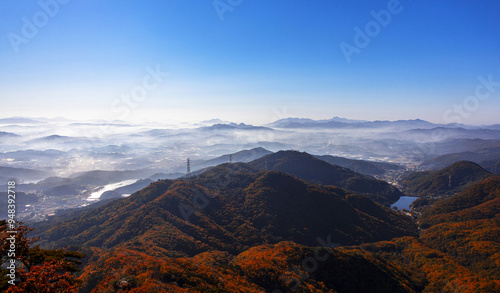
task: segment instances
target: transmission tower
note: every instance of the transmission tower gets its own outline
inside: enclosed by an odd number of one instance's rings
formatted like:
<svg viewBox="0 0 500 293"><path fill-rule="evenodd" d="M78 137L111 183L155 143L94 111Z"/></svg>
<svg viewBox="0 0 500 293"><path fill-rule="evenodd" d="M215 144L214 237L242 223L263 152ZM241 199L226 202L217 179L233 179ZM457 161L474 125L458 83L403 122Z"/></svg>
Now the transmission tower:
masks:
<svg viewBox="0 0 500 293"><path fill-rule="evenodd" d="M190 170L190 160L191 159L187 158L187 173L188 175L191 171Z"/></svg>

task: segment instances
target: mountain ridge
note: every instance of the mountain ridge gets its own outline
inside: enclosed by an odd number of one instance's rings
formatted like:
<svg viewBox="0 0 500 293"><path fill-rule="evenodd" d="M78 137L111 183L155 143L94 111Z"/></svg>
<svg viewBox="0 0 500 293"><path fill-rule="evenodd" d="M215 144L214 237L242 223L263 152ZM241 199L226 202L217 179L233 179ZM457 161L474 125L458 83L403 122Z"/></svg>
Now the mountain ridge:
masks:
<svg viewBox="0 0 500 293"><path fill-rule="evenodd" d="M468 161L460 161L438 171L431 171L413 172L402 179L401 184L404 188L405 191L415 196L437 196L450 195L462 191L468 186L474 183L485 179L494 175L474 162Z"/></svg>
<svg viewBox="0 0 500 293"><path fill-rule="evenodd" d="M337 186L354 192L363 194L380 203L385 204L389 204L398 200L403 193L388 183L381 181L369 176L357 173L350 169L329 163L304 152L292 151L281 151L265 156L249 163L250 166L260 170L273 170L283 172L314 183Z"/></svg>
<svg viewBox="0 0 500 293"><path fill-rule="evenodd" d="M415 233L411 219L376 204L352 206L346 198L347 193L342 189L330 186L314 185L286 174L270 171L266 171L253 174L226 171L222 165L208 174L203 174L187 179L158 181L124 199L117 200L51 228L42 233L46 241L66 245L82 244L107 248L124 245L134 247L142 242L159 247L160 251L171 255L172 251L183 254L191 255L212 249L233 252L242 251L246 246L289 239L301 243L311 245L315 235L331 235L344 244L381 239L387 239L397 235L406 235ZM215 178L228 177L222 186L213 185ZM386 217L378 219L381 215L373 212L373 206ZM176 236L165 243L168 232ZM312 227L303 231L301 227ZM222 243L214 239L224 239ZM316 217L319 212L323 217Z"/></svg>

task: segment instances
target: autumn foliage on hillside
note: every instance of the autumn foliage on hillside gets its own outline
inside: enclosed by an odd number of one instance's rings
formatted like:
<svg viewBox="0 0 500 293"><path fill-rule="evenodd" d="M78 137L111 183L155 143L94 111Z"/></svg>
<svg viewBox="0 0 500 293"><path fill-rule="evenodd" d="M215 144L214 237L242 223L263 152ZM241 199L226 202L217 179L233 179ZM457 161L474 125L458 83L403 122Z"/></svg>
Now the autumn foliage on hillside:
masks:
<svg viewBox="0 0 500 293"><path fill-rule="evenodd" d="M252 246L289 240L306 245L315 245L316 237L330 235L337 243L350 244L389 239L406 235L418 235L412 219L370 201L363 203L347 200L349 193L337 187L314 185L279 172L261 172L256 174L232 173L225 169L219 168L189 180L165 181L157 182L123 200L113 202L68 221L53 226L41 234L44 241L62 246L82 244L102 248L125 247L160 256L192 256L205 251L220 250L236 254ZM214 178L224 177L224 184L213 186Z"/></svg>
<svg viewBox="0 0 500 293"><path fill-rule="evenodd" d="M276 292L454 292L498 292L500 285L495 279L486 277L462 265L452 257L438 250L429 247L415 237L405 237L386 241L348 247L329 248L325 247L308 247L288 242L253 247L235 256L227 252L213 251L186 258L156 257L129 249L117 249L105 252L97 250L93 256L94 260L85 269L80 278L84 283L83 292Z"/></svg>
<svg viewBox="0 0 500 293"><path fill-rule="evenodd" d="M439 202L425 211L421 218L422 226L427 228L423 233L421 239L429 246L442 251L451 256L464 266L487 277L500 280L500 176L496 176L474 185L457 195Z"/></svg>
<svg viewBox="0 0 500 293"><path fill-rule="evenodd" d="M496 176L472 185L459 194L437 201L429 208L425 209L419 220L421 227L426 229L422 231L420 239L409 237L392 240L394 241L362 245L361 248L366 249L381 257L410 268L414 276L421 279L425 286L423 292L500 292L500 207L499 203L500 195L500 177Z"/></svg>
<svg viewBox="0 0 500 293"><path fill-rule="evenodd" d="M157 258L130 250L116 250L101 256L98 261L89 265L81 278L92 292L123 292L125 288L131 292L275 292L443 292L497 292L500 287L499 283L461 265L453 258L438 250L428 247L416 238L406 237L387 241L350 247L329 248L321 247L308 247L289 242L254 247L235 256L225 252L215 251L203 253L190 258Z"/></svg>
<svg viewBox="0 0 500 293"><path fill-rule="evenodd" d="M11 227L3 219L0 223L0 254L2 257L2 264L11 263L11 259L16 259L15 276L15 284L8 283L7 279L11 280L7 273L11 271L2 269L0 276L0 290L8 292L37 292L41 293L72 292L77 292L80 284L75 278L72 272L78 271L79 260L85 256L77 251L69 251L61 249L53 250L42 249L38 246L32 247L32 244L39 238L28 238L27 235L33 229L21 224L15 224L15 227ZM11 249L11 241L7 240L11 235L15 235L14 250ZM15 258L8 258L9 255L15 256ZM7 251L15 253L6 254Z"/></svg>
<svg viewBox="0 0 500 293"><path fill-rule="evenodd" d="M485 276L460 264L455 258L437 249L433 249L418 239L413 237L405 237L403 238L397 238L391 241L380 242L362 245L352 249L360 249L365 250L378 257L388 260L397 268L408 273L410 279L421 286L417 292L433 293L434 292L498 292L500 289L500 281Z"/></svg>
<svg viewBox="0 0 500 293"><path fill-rule="evenodd" d="M145 254L129 250L116 250L100 257L98 262L90 264L80 278L87 284L92 284L87 289L93 288L91 292L116 292L125 291L123 286L127 286L127 292L152 292L156 291L173 292L319 292L417 292L419 285L409 278L407 272L401 273L398 268L381 258L367 252L318 247L314 248L299 245L292 242L281 242L273 245L266 245L254 247L236 256L220 251L206 252L190 258L164 258L158 259ZM97 276L106 276L97 283Z"/></svg>
<svg viewBox="0 0 500 293"><path fill-rule="evenodd" d="M336 187L312 184L282 173L273 171L249 173L245 163L219 166L190 179L158 181L127 198L110 203L43 232L41 236L59 246L82 244L87 257L84 261L85 266L78 278L82 283L81 292L402 292L500 292L500 240L499 215L500 177L492 177L472 185L461 193L435 202L419 217L420 235L412 218L390 210L366 197Z"/></svg>
<svg viewBox="0 0 500 293"><path fill-rule="evenodd" d="M425 228L434 225L447 222L462 222L471 220L486 219L490 219L498 217L499 210L500 188L500 176L494 176L470 187L461 193L449 198L439 201L430 208L424 211L420 219L421 225Z"/></svg>

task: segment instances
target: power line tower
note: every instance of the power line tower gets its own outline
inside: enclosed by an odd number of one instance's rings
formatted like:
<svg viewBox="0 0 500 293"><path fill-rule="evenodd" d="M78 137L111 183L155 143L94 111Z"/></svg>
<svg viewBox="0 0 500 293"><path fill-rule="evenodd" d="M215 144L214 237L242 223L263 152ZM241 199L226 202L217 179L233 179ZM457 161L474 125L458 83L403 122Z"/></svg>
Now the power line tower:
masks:
<svg viewBox="0 0 500 293"><path fill-rule="evenodd" d="M191 159L187 158L187 174L190 174L191 170L190 172L190 160Z"/></svg>
<svg viewBox="0 0 500 293"><path fill-rule="evenodd" d="M229 157L229 162L232 163L232 154L230 154Z"/></svg>

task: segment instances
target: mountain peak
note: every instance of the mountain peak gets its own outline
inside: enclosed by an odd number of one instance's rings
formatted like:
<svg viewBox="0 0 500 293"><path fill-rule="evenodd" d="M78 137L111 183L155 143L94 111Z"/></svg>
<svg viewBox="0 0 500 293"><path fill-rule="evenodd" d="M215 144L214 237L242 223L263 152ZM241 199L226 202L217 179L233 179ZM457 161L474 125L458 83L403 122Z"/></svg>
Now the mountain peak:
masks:
<svg viewBox="0 0 500 293"><path fill-rule="evenodd" d="M436 196L449 195L454 194L463 190L468 186L474 183L492 176L493 174L472 161L459 161L449 166L437 171L431 171L415 172L408 175L402 180L402 185L405 187L406 191L417 196L425 196L423 195Z"/></svg>
<svg viewBox="0 0 500 293"><path fill-rule="evenodd" d="M383 204L387 204L397 201L402 194L399 190L387 183L368 176L357 173L349 169L328 163L313 156L307 153L293 150L286 150L267 155L249 163L250 166L259 170L264 170L279 171L313 183L317 183L325 185L331 185L347 189L347 190L365 195L373 200Z"/></svg>

